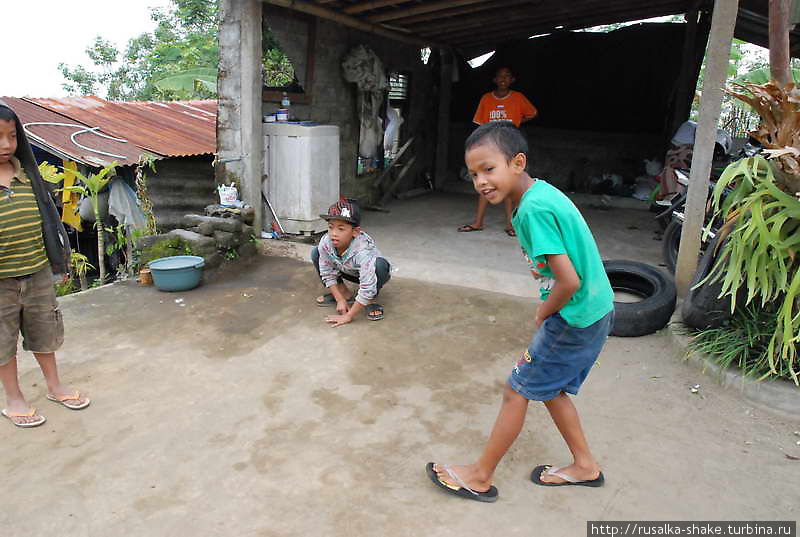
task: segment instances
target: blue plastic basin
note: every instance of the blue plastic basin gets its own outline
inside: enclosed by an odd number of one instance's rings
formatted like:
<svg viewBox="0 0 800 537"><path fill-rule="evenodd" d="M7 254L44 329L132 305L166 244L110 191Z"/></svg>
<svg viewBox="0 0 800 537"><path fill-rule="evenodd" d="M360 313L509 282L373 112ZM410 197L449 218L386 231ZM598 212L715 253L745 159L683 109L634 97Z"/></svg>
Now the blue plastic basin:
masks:
<svg viewBox="0 0 800 537"><path fill-rule="evenodd" d="M148 267L150 268L155 286L160 290L171 292L183 291L195 288L199 285L202 277L202 269L204 265L204 258L197 256L172 256L155 260L148 263Z"/></svg>

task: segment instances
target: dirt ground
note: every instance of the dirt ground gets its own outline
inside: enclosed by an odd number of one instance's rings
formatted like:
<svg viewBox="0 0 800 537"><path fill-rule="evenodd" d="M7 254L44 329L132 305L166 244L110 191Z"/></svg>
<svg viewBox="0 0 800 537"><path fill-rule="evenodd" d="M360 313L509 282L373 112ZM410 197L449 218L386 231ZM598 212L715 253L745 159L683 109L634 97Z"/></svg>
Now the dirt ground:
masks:
<svg viewBox="0 0 800 537"><path fill-rule="evenodd" d="M676 357L665 334L631 339L612 338L576 402L608 483L601 489L574 487L547 489L531 485L527 476L536 464L567 462L569 455L542 405L531 405L526 428L495 475L501 499L493 505L469 502L447 495L429 483L423 468L428 461L467 462L476 457L497 413L503 382L532 335L533 300L394 277L381 295L388 317L375 323L363 320L332 330L321 321L328 311L313 304L320 285L310 266L292 259L264 258L188 293L170 294L132 283L118 284L64 299L67 341L60 355L63 378L90 393L94 401L89 409L75 413L45 400L45 388L29 354L20 355L23 389L49 419L43 427L25 431L0 421L0 469L4 482L0 529L2 537L69 535L73 537L191 536L424 536L483 535L569 537L586 535L586 520L796 520L799 462L785 455L800 456L800 419L776 416L751 406Z"/></svg>

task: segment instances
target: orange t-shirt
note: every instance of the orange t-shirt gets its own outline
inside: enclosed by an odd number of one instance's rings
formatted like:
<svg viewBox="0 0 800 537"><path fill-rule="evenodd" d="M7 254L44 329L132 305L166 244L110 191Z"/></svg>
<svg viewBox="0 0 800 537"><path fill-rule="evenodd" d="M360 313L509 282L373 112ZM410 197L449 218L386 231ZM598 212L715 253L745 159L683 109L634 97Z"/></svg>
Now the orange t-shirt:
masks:
<svg viewBox="0 0 800 537"><path fill-rule="evenodd" d="M511 121L517 128L524 119L532 119L539 113L535 107L522 93L511 90L508 95L502 98L498 98L491 92L486 93L481 99L473 119L474 123L483 124L492 121Z"/></svg>

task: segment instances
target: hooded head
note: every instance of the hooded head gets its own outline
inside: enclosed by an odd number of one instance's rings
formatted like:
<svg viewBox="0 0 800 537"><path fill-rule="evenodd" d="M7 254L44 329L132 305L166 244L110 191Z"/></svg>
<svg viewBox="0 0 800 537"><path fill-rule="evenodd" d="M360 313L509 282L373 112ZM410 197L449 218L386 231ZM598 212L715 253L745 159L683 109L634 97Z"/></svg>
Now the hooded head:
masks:
<svg viewBox="0 0 800 537"><path fill-rule="evenodd" d="M68 271L70 255L69 240L48 187L41 177L32 149L19 118L7 104L0 100L0 165L9 161L11 153L18 159L32 185L42 219L42 229L46 252L54 271L58 273Z"/></svg>
<svg viewBox="0 0 800 537"><path fill-rule="evenodd" d="M0 99L0 164L6 162L9 158L6 153L10 152L19 160L27 176L35 180L41 181L41 177L29 142L26 135L21 122L15 112L4 102Z"/></svg>

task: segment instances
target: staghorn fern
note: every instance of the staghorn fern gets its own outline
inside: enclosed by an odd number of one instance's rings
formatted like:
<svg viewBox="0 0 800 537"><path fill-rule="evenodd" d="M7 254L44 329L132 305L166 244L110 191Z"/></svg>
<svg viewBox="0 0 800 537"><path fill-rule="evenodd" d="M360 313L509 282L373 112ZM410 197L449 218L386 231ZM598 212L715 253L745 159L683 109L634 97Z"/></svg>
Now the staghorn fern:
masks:
<svg viewBox="0 0 800 537"><path fill-rule="evenodd" d="M761 125L751 135L761 142L769 159L758 156L732 163L725 171L715 187L711 202L716 217L724 217L725 222L720 232L726 240L720 254L715 270L700 284L722 280L721 296L730 296L732 311L736 308L738 293L746 292L746 303L760 302L762 308L768 305L776 311L776 325L767 349L770 368L774 374L787 371L794 382L800 386L800 368L798 364L798 347L800 343L800 207L800 92L792 83L783 88L772 82L763 85L735 84L738 88L748 91L750 95L728 91L733 96L746 102L758 112L762 119ZM725 188L730 188L731 192L723 198Z"/></svg>

